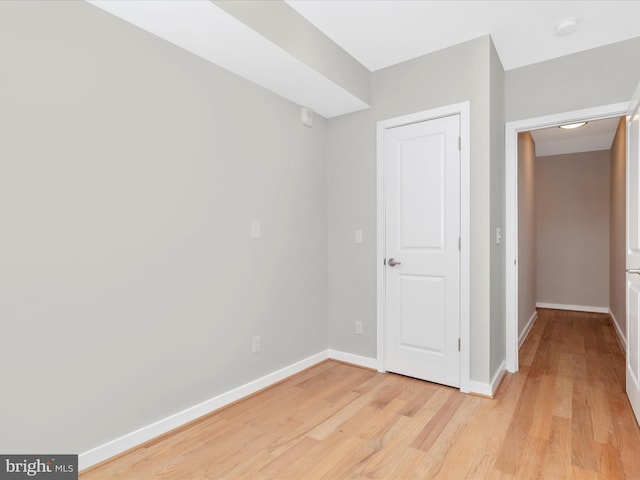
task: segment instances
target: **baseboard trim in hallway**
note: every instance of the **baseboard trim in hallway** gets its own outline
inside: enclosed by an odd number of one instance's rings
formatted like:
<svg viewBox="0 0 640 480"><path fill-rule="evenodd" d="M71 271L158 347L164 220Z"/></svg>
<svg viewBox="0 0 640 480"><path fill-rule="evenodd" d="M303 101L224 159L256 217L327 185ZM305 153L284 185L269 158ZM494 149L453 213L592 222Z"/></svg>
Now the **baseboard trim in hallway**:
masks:
<svg viewBox="0 0 640 480"><path fill-rule="evenodd" d="M534 311L520 335L519 340L519 349L523 344L526 340L534 324L537 319L538 313L537 311Z"/></svg>
<svg viewBox="0 0 640 480"><path fill-rule="evenodd" d="M536 302L536 308L540 308L560 310L564 310L584 312L601 313L609 313L609 307L590 306L580 305L556 304L552 303Z"/></svg>
<svg viewBox="0 0 640 480"><path fill-rule="evenodd" d="M626 341L625 336L620 329L619 324L613 312L609 308L608 312L611 318L612 325L616 334L618 341L622 351L626 353Z"/></svg>

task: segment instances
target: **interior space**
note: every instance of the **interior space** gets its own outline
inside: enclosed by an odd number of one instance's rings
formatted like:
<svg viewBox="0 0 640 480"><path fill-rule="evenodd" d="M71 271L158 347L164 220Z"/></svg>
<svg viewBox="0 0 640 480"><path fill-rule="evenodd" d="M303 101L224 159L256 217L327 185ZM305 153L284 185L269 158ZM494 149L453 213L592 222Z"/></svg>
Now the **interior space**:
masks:
<svg viewBox="0 0 640 480"><path fill-rule="evenodd" d="M332 478L640 478L640 287L640 1L559 1L549 2L330 0L2 0L0 12L0 476L69 455L71 472L84 480L111 479ZM580 121L586 124L567 133L558 127Z"/></svg>

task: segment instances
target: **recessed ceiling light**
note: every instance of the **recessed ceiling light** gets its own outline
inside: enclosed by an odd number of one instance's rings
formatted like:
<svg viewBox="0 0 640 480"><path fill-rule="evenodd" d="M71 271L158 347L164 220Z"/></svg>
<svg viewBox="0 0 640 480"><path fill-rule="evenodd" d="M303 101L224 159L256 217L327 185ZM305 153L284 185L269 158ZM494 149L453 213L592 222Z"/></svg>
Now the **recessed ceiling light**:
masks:
<svg viewBox="0 0 640 480"><path fill-rule="evenodd" d="M579 26L578 22L576 18L568 18L558 23L555 29L556 35L561 36L566 36L571 34L577 31Z"/></svg>
<svg viewBox="0 0 640 480"><path fill-rule="evenodd" d="M579 122L570 124L560 125L559 128L566 129L575 129L583 126L587 124L589 122L584 121L583 122Z"/></svg>

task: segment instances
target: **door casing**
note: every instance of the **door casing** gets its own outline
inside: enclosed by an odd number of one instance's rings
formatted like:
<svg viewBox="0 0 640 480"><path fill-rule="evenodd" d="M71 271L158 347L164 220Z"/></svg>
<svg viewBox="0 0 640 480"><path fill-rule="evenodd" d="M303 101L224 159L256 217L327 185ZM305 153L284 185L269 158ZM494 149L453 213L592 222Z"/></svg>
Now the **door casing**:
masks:
<svg viewBox="0 0 640 480"><path fill-rule="evenodd" d="M377 252L376 256L377 266L377 371L385 372L385 334L386 330L385 307L385 268L384 264L385 246L385 179L384 156L384 133L386 129L458 114L460 118L460 135L461 139L460 160L460 234L461 238L460 259L460 334L461 344L460 367L460 391L470 392L470 102L467 101L385 120L377 121Z"/></svg>

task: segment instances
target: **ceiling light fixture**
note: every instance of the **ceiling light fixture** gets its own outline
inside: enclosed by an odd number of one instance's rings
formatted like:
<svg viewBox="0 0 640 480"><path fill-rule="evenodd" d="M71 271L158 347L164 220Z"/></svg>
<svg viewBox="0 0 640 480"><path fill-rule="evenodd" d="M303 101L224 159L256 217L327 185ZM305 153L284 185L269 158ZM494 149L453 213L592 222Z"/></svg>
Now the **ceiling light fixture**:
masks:
<svg viewBox="0 0 640 480"><path fill-rule="evenodd" d="M575 129L583 126L587 124L589 122L583 121L582 122L572 123L570 124L560 125L559 128L566 129Z"/></svg>
<svg viewBox="0 0 640 480"><path fill-rule="evenodd" d="M579 26L578 22L576 18L567 18L556 25L555 31L556 35L561 36L566 36L571 34L577 31Z"/></svg>

